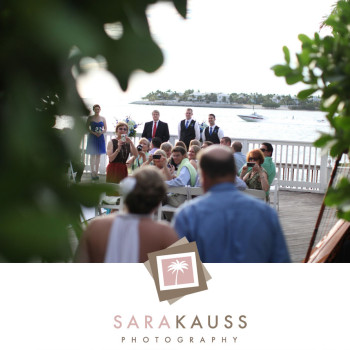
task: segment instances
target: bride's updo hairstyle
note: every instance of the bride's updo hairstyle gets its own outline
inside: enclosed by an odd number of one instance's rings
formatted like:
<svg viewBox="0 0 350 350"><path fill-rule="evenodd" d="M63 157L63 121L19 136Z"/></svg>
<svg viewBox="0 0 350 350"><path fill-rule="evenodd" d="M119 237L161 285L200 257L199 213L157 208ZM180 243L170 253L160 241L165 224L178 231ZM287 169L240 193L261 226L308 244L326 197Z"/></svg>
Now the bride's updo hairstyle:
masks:
<svg viewBox="0 0 350 350"><path fill-rule="evenodd" d="M146 166L136 170L133 176L125 178L121 183L121 189L124 196L124 202L130 213L139 214L150 214L160 203L165 198L166 192L166 186L159 170L151 166Z"/></svg>

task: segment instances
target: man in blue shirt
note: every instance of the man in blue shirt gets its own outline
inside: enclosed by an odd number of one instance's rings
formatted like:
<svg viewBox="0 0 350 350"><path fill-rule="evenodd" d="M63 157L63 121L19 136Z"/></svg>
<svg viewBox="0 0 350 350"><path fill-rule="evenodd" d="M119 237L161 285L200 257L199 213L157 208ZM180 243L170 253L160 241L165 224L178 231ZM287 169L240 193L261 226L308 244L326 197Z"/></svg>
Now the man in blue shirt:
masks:
<svg viewBox="0 0 350 350"><path fill-rule="evenodd" d="M201 181L205 194L183 205L175 215L173 222L175 229L180 237L185 237L190 241L196 241L201 260L205 263L225 263L240 262L244 263L253 262L257 263L274 262L290 262L289 254L276 212L262 201L244 194L236 189L233 183L236 175L235 163L230 150L224 147L214 145L203 150L199 160L199 164L201 171Z"/></svg>
<svg viewBox="0 0 350 350"><path fill-rule="evenodd" d="M237 173L238 173L241 168L246 164L246 155L242 154L241 149L242 151L242 143L238 141L236 141L232 143L232 148L234 152L233 154L235 161Z"/></svg>

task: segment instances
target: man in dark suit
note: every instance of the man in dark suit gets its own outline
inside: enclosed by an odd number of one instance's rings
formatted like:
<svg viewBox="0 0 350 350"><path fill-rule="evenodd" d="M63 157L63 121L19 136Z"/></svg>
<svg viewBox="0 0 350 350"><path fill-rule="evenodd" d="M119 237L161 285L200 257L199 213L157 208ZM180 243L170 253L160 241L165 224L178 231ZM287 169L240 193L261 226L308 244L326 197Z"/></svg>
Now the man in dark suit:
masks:
<svg viewBox="0 0 350 350"><path fill-rule="evenodd" d="M163 122L159 120L160 115L158 110L154 110L152 113L153 120L154 121L145 123L144 128L142 135L142 137L146 138L150 141L152 140L151 139L155 137L159 137L162 141L163 142L167 142L169 139L169 133L168 124Z"/></svg>
<svg viewBox="0 0 350 350"><path fill-rule="evenodd" d="M179 123L178 128L178 132L179 140L184 142L188 150L190 141L194 139L200 140L200 130L199 125L196 121L192 119L193 114L193 110L191 108L187 108L185 115L187 117Z"/></svg>

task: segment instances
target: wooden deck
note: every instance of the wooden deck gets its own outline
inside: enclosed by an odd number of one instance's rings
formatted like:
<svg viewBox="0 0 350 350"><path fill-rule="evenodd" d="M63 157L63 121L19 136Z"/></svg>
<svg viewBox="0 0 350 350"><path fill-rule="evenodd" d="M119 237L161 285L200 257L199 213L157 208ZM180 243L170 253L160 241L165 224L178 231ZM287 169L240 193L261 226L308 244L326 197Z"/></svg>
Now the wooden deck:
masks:
<svg viewBox="0 0 350 350"><path fill-rule="evenodd" d="M323 199L323 194L288 191L283 190L279 192L280 194L280 205L279 216L281 223L287 242L292 261L295 262L301 262L305 257L309 243ZM90 182L91 180L88 174L84 174L81 182ZM99 182L105 182L105 176L102 175ZM93 211L91 213L93 216Z"/></svg>
<svg viewBox="0 0 350 350"><path fill-rule="evenodd" d="M305 257L318 215L323 200L324 194L284 191L280 191L280 204L279 217L287 242L292 261L295 262L301 262Z"/></svg>

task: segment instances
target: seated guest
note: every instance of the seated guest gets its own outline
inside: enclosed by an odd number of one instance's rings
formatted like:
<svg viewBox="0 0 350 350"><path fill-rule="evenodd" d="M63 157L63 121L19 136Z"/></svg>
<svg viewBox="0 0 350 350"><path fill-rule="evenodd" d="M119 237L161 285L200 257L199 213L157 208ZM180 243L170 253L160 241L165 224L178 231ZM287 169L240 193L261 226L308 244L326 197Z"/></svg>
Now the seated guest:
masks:
<svg viewBox="0 0 350 350"><path fill-rule="evenodd" d="M149 165L153 165L157 167L161 172L164 178L164 180L169 180L173 178L174 168L169 168L168 166L166 154L163 150L158 150L153 154L155 155L150 155L148 159L141 167L145 167Z"/></svg>
<svg viewBox="0 0 350 350"><path fill-rule="evenodd" d="M177 171L178 166L179 165L175 163L172 157L171 156L169 163L170 165L174 167L175 171ZM186 151L187 153L187 148L184 142L180 141L178 141L177 143L176 141L175 147L179 146L184 148Z"/></svg>
<svg viewBox="0 0 350 350"><path fill-rule="evenodd" d="M205 195L198 197L182 206L175 214L173 223L174 227L180 238L185 237L191 242L196 241L200 258L203 263L245 263L290 262L289 254L277 214L273 209L260 200L240 193L233 184L236 174L236 170L231 151L227 148L214 145L202 151L199 155L199 165L201 172L201 181Z"/></svg>
<svg viewBox="0 0 350 350"><path fill-rule="evenodd" d="M133 156L126 163L129 168L131 167L133 171L140 167L147 159L149 155L148 153L149 149L150 143L146 138L141 138L137 147L138 155L137 157Z"/></svg>
<svg viewBox="0 0 350 350"><path fill-rule="evenodd" d="M193 145L192 146L190 145L188 153L188 157L192 166L197 170L197 155L201 148L199 146Z"/></svg>
<svg viewBox="0 0 350 350"><path fill-rule="evenodd" d="M220 145L222 145L226 146L231 147L231 140L230 138L225 136L226 137L222 137L220 140Z"/></svg>
<svg viewBox="0 0 350 350"><path fill-rule="evenodd" d="M172 179L164 182L170 187L189 186L194 187L196 183L197 177L197 173L194 167L190 163L189 158L188 160L186 151L183 147L177 146L172 151L172 157L174 161L178 166L178 171L177 169L176 177ZM181 204L186 200L185 196L178 195L168 197L167 203L175 207L177 207Z"/></svg>
<svg viewBox="0 0 350 350"><path fill-rule="evenodd" d="M172 151L172 157L174 161L178 166L177 174L175 178L166 182L169 187L184 186L188 185L193 187L196 183L197 173L193 166L191 165L187 155L186 151L183 147L177 146Z"/></svg>
<svg viewBox="0 0 350 350"><path fill-rule="evenodd" d="M162 143L160 138L156 137L153 137L151 141L149 154L154 154L155 151L159 149L160 149L161 143Z"/></svg>
<svg viewBox="0 0 350 350"><path fill-rule="evenodd" d="M145 262L148 258L147 254L151 252L164 249L178 240L178 238L175 232L167 223L161 222L154 222L151 215L156 209L166 194L166 187L162 178L158 171L147 166L146 168L138 169L133 176L126 178L121 184L121 190L123 193L126 213L114 214L94 219L89 225L83 234L79 244L76 260L78 262L91 262L130 263Z"/></svg>
<svg viewBox="0 0 350 350"><path fill-rule="evenodd" d="M261 166L264 161L264 155L260 149L254 149L249 152L247 156L247 165L244 165L241 172L240 177L247 184L248 188L252 189L263 190L268 193L270 187L268 182L266 170Z"/></svg>
<svg viewBox="0 0 350 350"><path fill-rule="evenodd" d="M268 178L269 185L271 185L273 181L276 176L276 167L272 159L273 150L273 146L269 143L265 142L261 144L260 149L263 153L265 158L264 159L263 168L266 170Z"/></svg>
<svg viewBox="0 0 350 350"><path fill-rule="evenodd" d="M214 143L210 141L204 141L201 147L203 149L213 145Z"/></svg>
<svg viewBox="0 0 350 350"><path fill-rule="evenodd" d="M241 178L236 175L235 178L234 185L235 183L235 185L238 190L243 191L247 189L247 185Z"/></svg>
<svg viewBox="0 0 350 350"><path fill-rule="evenodd" d="M184 148L186 151L187 153L187 147L183 141L178 141L175 143L175 147L179 146Z"/></svg>
<svg viewBox="0 0 350 350"><path fill-rule="evenodd" d="M171 152L173 147L171 143L169 142L163 142L160 147L160 149L164 151L165 152L168 159L171 157Z"/></svg>
<svg viewBox="0 0 350 350"><path fill-rule="evenodd" d="M189 146L195 145L200 147L201 146L201 142L199 140L195 139L193 139L192 141L191 139Z"/></svg>
<svg viewBox="0 0 350 350"><path fill-rule="evenodd" d="M241 149L242 151L242 143L238 141L236 141L232 143L233 154L235 161L237 174L246 162L246 156L242 154Z"/></svg>

